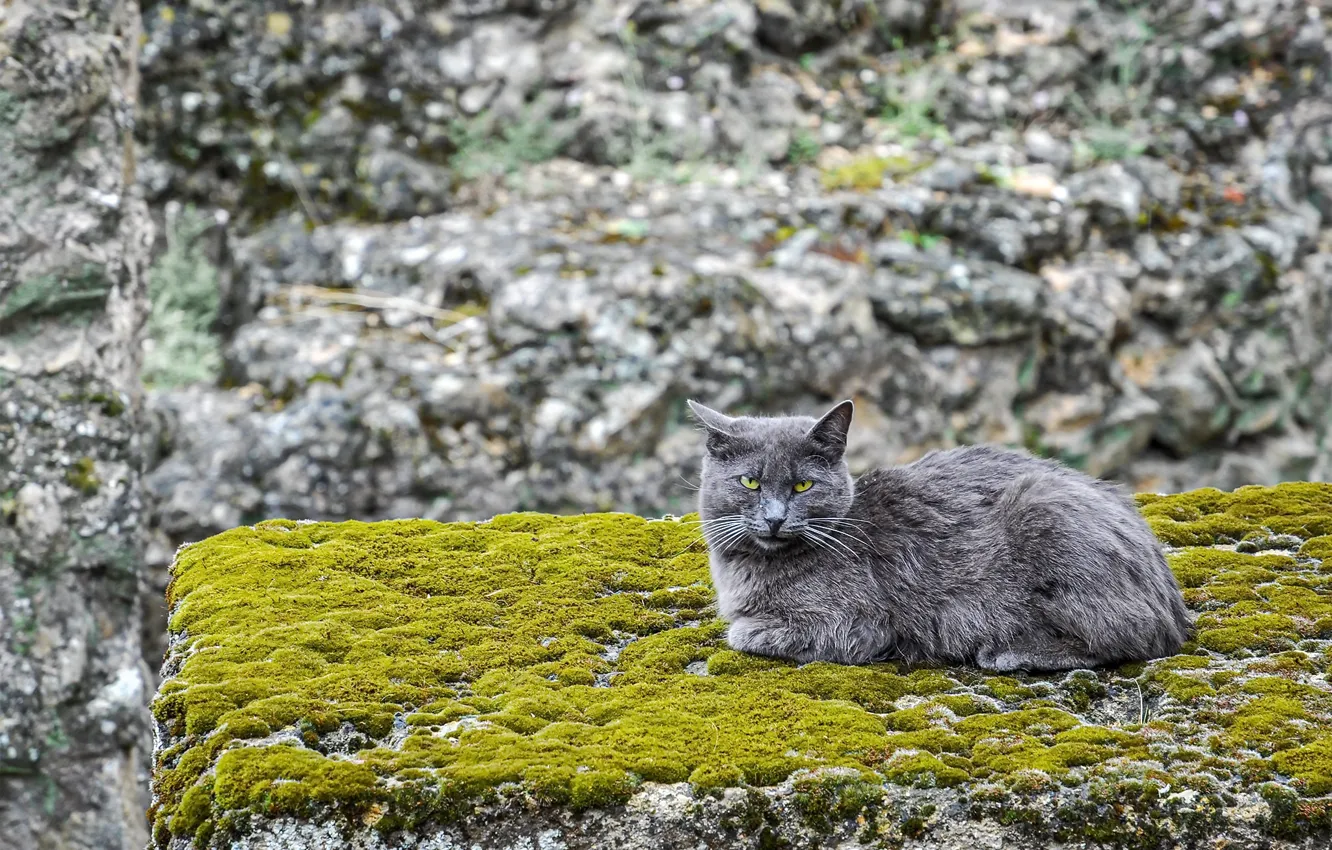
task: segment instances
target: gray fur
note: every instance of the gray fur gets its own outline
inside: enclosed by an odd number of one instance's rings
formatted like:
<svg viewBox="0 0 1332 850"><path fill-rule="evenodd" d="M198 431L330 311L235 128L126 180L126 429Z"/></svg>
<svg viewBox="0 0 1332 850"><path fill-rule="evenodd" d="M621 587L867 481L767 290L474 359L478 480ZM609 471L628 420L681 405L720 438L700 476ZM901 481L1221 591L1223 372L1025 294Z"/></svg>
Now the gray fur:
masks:
<svg viewBox="0 0 1332 850"><path fill-rule="evenodd" d="M853 481L843 458L853 403L844 401L822 417L731 417L689 401L707 436L699 504L721 616L729 622L727 641L736 650L806 662L821 660L852 664L894 659L913 664L967 664L998 671L1045 671L1102 666L1175 654L1191 632L1191 620L1159 544L1131 500L1118 486L1022 452L984 445L932 452L908 465L874 470ZM741 476L759 480L757 491L744 487ZM794 492L796 482L815 482L805 493Z"/></svg>

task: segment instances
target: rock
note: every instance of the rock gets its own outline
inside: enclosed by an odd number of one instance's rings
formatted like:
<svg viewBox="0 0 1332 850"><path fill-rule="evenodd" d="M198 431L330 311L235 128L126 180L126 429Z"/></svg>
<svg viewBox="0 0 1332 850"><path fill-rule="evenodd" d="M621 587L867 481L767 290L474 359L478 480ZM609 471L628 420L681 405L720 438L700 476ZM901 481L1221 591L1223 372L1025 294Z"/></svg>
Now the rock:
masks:
<svg viewBox="0 0 1332 850"><path fill-rule="evenodd" d="M1145 268L1168 270L1192 248L1174 235L1123 240L1133 255L1105 248L1042 264L1037 275L914 237L869 238L894 222L911 221L918 234L948 222L962 245L980 246L962 210L1005 211L1030 229L1029 258L1065 243L1049 209L1038 214L1016 195L936 197L900 183L842 198L795 192L787 183L728 188L700 183L667 191L622 180L618 173L565 162L531 170L529 185L492 212L469 207L393 225L274 223L232 246L249 314L225 348L226 374L249 398L233 407L220 389L157 393L156 404L181 422L152 481L173 541L190 540L260 515L476 518L512 508L592 510L627 504L642 512L683 508L691 453L676 441L690 432L682 403L691 394L765 410L815 409L837 396L855 395L864 419L876 422L874 447L857 454L857 471L970 440L1024 443L1027 433L1050 434L1052 450L1107 475L1126 474L1149 432L1173 452L1190 452L1244 437L1321 427L1311 410L1295 417L1300 374L1326 355L1316 341L1325 315L1295 306L1316 299L1317 274L1292 271L1224 313L1205 312L1211 295L1154 290ZM1160 364L1206 332L1222 374L1249 382L1218 426L1197 426L1190 411L1219 416L1210 384L1180 378L1195 366ZM1028 404L1043 395L1091 398L1097 419L1074 425ZM1168 311L1182 319L1140 353L1143 329ZM1209 480L1206 468L1179 461L1181 469ZM1122 386L1122 368L1141 393Z"/></svg>
<svg viewBox="0 0 1332 850"><path fill-rule="evenodd" d="M398 220L441 211L449 192L451 177L447 170L420 162L399 152L385 150L371 153L358 168L358 175L366 188L361 191L362 201L374 212L366 217L382 220Z"/></svg>
<svg viewBox="0 0 1332 850"><path fill-rule="evenodd" d="M17 532L37 547L45 547L61 532L65 520L58 496L53 489L46 488L35 482L29 481L20 488L15 496L13 510L13 520Z"/></svg>
<svg viewBox="0 0 1332 850"><path fill-rule="evenodd" d="M1094 222L1108 229L1126 231L1137 227L1139 218L1144 214L1144 198L1145 188L1138 178L1133 175L1120 163L1113 163L1084 172L1080 172L1070 177L1065 184L1071 201L1074 205L1090 211Z"/></svg>
<svg viewBox="0 0 1332 850"><path fill-rule="evenodd" d="M865 4L853 3L835 5L805 0L761 0L756 3L758 11L758 37L761 43L784 55L795 56L829 46L853 26L857 15Z"/></svg>
<svg viewBox="0 0 1332 850"><path fill-rule="evenodd" d="M1068 165L1072 158L1072 153L1068 144L1057 138L1044 128L1032 127L1024 132L1023 139L1027 156L1035 162L1049 163L1061 171Z"/></svg>
<svg viewBox="0 0 1332 850"><path fill-rule="evenodd" d="M1201 287L1203 296L1212 304L1225 294L1234 293L1236 298L1244 298L1263 281L1264 271L1256 253L1250 243L1234 230L1223 230L1214 237L1200 240L1181 260L1176 272L1192 287Z"/></svg>
<svg viewBox="0 0 1332 850"><path fill-rule="evenodd" d="M1041 269L1041 277L1048 283L1049 293L1044 311L1044 337L1052 349L1050 361L1042 376L1052 385L1072 388L1085 385L1085 376L1094 373L1110 361L1115 344L1126 336L1133 319L1131 298L1123 279L1132 280L1134 268L1106 262L1084 265L1047 265Z"/></svg>
<svg viewBox="0 0 1332 850"><path fill-rule="evenodd" d="M966 263L920 254L908 258L892 259L871 278L870 296L877 317L895 329L926 343L952 343L974 345L1017 340L1032 335L1046 298L1047 288L1041 278L996 264Z"/></svg>
<svg viewBox="0 0 1332 850"><path fill-rule="evenodd" d="M1305 480L1318 475L1317 464L1326 456L1309 433L1291 429L1287 433L1251 439L1243 454L1217 449L1207 449L1190 455L1183 460L1161 451L1146 451L1134 458L1121 475L1132 487L1159 492L1168 492L1178 481L1205 479L1221 489L1248 486L1245 482L1272 484L1280 481Z"/></svg>
<svg viewBox="0 0 1332 850"><path fill-rule="evenodd" d="M7 5L0 17L0 835L5 846L81 850L139 850L149 841L142 814L149 801L147 781L150 742L146 711L152 676L141 655L144 506L141 390L137 386L141 331L147 310L146 263L154 228L134 180L134 162L126 142L133 128L137 3L92 2Z"/></svg>
<svg viewBox="0 0 1332 850"><path fill-rule="evenodd" d="M1232 403L1236 395L1216 361L1215 355L1205 343L1196 341L1189 347L1170 356L1163 365L1159 376L1147 391L1161 407L1162 414L1157 427L1156 440L1179 454L1186 454L1226 431L1235 412Z"/></svg>
<svg viewBox="0 0 1332 850"><path fill-rule="evenodd" d="M274 521L238 528L180 550L172 567L173 631L154 714L160 755L154 775L154 847L314 848L352 843L367 848L687 848L893 845L946 848L1094 842L1119 846L1161 833L1186 846L1308 849L1327 841L1329 711L1322 684L1332 598L1320 580L1332 551L1332 485L1289 484L1137 497L1197 618L1189 653L1115 668L999 677L971 669L795 664L732 652L714 612L706 552L691 545L698 532L676 517L507 515L465 527L413 520L372 524Z"/></svg>
<svg viewBox="0 0 1332 850"><path fill-rule="evenodd" d="M1055 212L1050 206L1033 203L1022 186L1015 184L1014 191L997 196L955 194L939 205L937 212L927 220L927 227L947 235L951 240L984 258L1009 266L1029 268L1050 256L1064 253L1077 227L1077 222Z"/></svg>

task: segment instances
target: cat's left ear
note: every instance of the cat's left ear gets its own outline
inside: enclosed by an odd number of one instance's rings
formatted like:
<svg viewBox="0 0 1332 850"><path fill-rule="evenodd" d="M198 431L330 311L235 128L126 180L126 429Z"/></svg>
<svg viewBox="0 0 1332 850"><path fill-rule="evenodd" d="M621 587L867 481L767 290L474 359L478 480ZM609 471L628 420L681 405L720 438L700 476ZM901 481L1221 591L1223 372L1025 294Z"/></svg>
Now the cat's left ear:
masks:
<svg viewBox="0 0 1332 850"><path fill-rule="evenodd" d="M821 453L840 459L845 451L854 409L854 403L848 399L838 404L825 414L807 433L807 437L814 443Z"/></svg>

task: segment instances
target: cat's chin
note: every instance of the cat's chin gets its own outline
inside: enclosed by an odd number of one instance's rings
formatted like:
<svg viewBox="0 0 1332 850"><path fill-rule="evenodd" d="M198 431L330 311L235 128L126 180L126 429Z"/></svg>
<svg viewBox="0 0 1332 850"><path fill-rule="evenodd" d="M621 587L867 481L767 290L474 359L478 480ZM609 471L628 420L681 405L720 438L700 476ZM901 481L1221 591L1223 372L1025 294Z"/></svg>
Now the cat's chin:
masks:
<svg viewBox="0 0 1332 850"><path fill-rule="evenodd" d="M750 541L763 550L768 551L775 551L784 548L792 543L793 539L772 537L761 537L751 535Z"/></svg>

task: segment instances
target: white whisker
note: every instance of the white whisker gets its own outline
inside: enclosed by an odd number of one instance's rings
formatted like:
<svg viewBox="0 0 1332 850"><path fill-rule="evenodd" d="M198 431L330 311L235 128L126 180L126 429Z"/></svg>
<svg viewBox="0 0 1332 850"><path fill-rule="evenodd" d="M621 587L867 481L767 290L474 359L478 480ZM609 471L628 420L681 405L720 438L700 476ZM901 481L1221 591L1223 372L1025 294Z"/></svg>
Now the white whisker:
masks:
<svg viewBox="0 0 1332 850"><path fill-rule="evenodd" d="M818 527L829 533L845 535L864 543L872 549L875 548L871 539L866 531L855 527L843 527L833 524L825 524L829 518L813 518L809 520L809 524Z"/></svg>
<svg viewBox="0 0 1332 850"><path fill-rule="evenodd" d="M800 534L802 538L813 545L834 555L839 555L840 553L833 549L830 545L814 535L809 533L809 528Z"/></svg>
<svg viewBox="0 0 1332 850"><path fill-rule="evenodd" d="M726 521L708 529L717 539L708 542L710 546L720 552L724 553L736 542L743 538L748 532L748 528L738 514L719 519L725 519Z"/></svg>
<svg viewBox="0 0 1332 850"><path fill-rule="evenodd" d="M710 544L715 545L720 548L724 547L732 538L737 538L742 536L746 533L744 529L740 527L731 527L717 532L713 535L714 540L710 540Z"/></svg>
<svg viewBox="0 0 1332 850"><path fill-rule="evenodd" d="M719 542L717 548L720 553L725 553L729 551L746 536L744 532L737 532Z"/></svg>
<svg viewBox="0 0 1332 850"><path fill-rule="evenodd" d="M686 553L692 549L699 543L704 541L705 537L701 534L689 542L684 549L672 557L677 557Z"/></svg>
<svg viewBox="0 0 1332 850"><path fill-rule="evenodd" d="M848 545L828 532L828 530L822 530L812 525L807 525L805 530L813 535L839 547L849 556L857 560L859 559L857 553Z"/></svg>
<svg viewBox="0 0 1332 850"><path fill-rule="evenodd" d="M710 525L723 524L731 522L742 521L740 514L732 514L704 519L682 521L681 524L690 525L702 525L706 527Z"/></svg>

